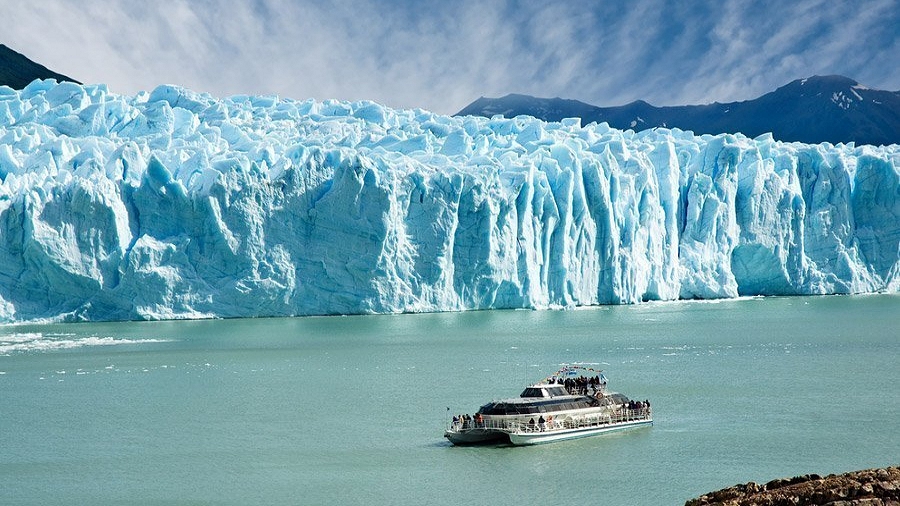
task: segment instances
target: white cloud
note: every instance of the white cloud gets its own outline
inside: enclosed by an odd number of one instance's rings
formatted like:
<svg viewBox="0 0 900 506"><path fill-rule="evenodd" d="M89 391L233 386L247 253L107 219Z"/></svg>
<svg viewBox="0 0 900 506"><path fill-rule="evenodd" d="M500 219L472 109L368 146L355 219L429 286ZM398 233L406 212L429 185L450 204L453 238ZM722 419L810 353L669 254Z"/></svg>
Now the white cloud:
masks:
<svg viewBox="0 0 900 506"><path fill-rule="evenodd" d="M371 99L396 107L423 107L451 114L480 95L495 96L516 92L580 99L601 105L615 105L642 98L658 105L748 99L796 78L819 73L845 73L871 86L899 87L900 70L896 64L898 0L862 0L863 5L818 0L766 3L645 0L625 4L597 2L482 2L477 0L396 2L258 0L254 2L170 0L164 3L129 0L109 1L34 0L0 5L0 17L7 19L4 43L52 69L87 82L106 82L115 92L132 93L167 82L218 95L272 93L295 98ZM873 58L893 59L895 64L870 65Z"/></svg>
<svg viewBox="0 0 900 506"><path fill-rule="evenodd" d="M896 0L881 0L852 4L822 0L809 0L801 2L776 2L761 11L759 4L730 0L721 6L712 34L710 47L702 53L695 77L687 81L693 85L675 100L696 103L706 98L724 102L754 98L792 80L813 75L842 74L863 81L863 71L871 67L872 52L885 41L874 41L862 45L861 40L865 33L876 30L878 26L892 26L891 15L897 21ZM894 65L894 70L880 73L879 86L900 79L900 74ZM891 28L895 42L897 37L895 28Z"/></svg>

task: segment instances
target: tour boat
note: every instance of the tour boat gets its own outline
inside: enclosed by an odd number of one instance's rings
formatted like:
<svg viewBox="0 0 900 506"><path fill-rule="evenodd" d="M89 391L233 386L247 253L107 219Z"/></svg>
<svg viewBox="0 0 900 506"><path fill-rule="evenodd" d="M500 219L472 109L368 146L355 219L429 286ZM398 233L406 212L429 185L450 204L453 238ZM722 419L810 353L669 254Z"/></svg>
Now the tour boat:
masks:
<svg viewBox="0 0 900 506"><path fill-rule="evenodd" d="M542 382L526 387L519 397L490 402L482 406L472 418L467 415L456 417L443 435L454 445L497 444L530 445L585 437L637 427L652 425L652 415L649 401L634 401L619 393L606 391L606 378L601 373L595 377L562 380L557 375ZM573 370L590 369L568 366L559 372L571 376Z"/></svg>

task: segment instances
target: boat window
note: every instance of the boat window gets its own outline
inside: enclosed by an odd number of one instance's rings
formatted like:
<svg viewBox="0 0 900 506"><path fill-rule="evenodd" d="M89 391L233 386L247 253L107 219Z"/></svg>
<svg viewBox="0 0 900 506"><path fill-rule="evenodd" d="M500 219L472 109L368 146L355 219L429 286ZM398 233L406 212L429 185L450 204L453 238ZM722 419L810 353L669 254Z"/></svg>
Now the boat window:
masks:
<svg viewBox="0 0 900 506"><path fill-rule="evenodd" d="M568 393L565 389L565 388L561 386L556 386L558 387L551 387L547 389L548 392L551 397L568 395Z"/></svg>
<svg viewBox="0 0 900 506"><path fill-rule="evenodd" d="M591 398L572 399L571 397L561 398L558 397L554 398L534 398L525 402L515 402L511 403L501 402L493 402L483 405L479 410L480 413L486 415L529 415L539 413L546 413L564 410L572 410L589 408L593 406L601 405L601 402ZM603 403L613 401L604 399Z"/></svg>
<svg viewBox="0 0 900 506"><path fill-rule="evenodd" d="M537 398L544 397L544 390L539 388L535 388L529 387L524 390L520 396L520 397L525 398Z"/></svg>
<svg viewBox="0 0 900 506"><path fill-rule="evenodd" d="M491 414L502 415L515 414L515 410L513 406L508 405L504 404L499 404L494 407Z"/></svg>

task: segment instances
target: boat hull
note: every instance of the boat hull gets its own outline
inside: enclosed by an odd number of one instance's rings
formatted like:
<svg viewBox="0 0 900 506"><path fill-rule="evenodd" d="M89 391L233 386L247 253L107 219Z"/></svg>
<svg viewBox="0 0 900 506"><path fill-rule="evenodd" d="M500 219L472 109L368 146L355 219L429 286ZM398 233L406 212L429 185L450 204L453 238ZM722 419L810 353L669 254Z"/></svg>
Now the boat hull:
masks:
<svg viewBox="0 0 900 506"><path fill-rule="evenodd" d="M489 428L472 428L461 430L447 430L444 435L449 441L455 445L474 445L494 443L509 443L509 435L507 431Z"/></svg>
<svg viewBox="0 0 900 506"><path fill-rule="evenodd" d="M652 425L652 419L641 419L600 425L543 431L509 431L508 436L509 442L515 445L532 445L588 437L606 433L620 431L639 427Z"/></svg>
<svg viewBox="0 0 900 506"><path fill-rule="evenodd" d="M443 434L449 441L455 445L499 444L508 443L519 446L540 444L587 437L651 425L653 424L652 418L646 417L627 419L619 421L594 423L574 426L559 425L542 429L534 425L516 424L506 427L491 427L451 428Z"/></svg>

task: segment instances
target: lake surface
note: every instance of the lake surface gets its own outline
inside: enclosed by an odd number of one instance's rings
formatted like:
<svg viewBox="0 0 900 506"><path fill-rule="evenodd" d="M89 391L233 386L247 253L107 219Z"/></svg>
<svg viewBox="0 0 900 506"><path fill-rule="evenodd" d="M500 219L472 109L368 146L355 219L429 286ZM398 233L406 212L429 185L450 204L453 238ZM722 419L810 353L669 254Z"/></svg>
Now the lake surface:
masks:
<svg viewBox="0 0 900 506"><path fill-rule="evenodd" d="M499 311L441 314L168 322L0 326L0 504L217 504L606 504L678 505L702 493L738 483L813 473L821 474L900 464L900 295L852 297L772 298L709 302L657 303L566 311ZM655 426L622 433L532 447L452 447L441 435L452 414L471 413L488 400L518 395L523 386L574 362L591 363L608 377L610 389L653 402Z"/></svg>

